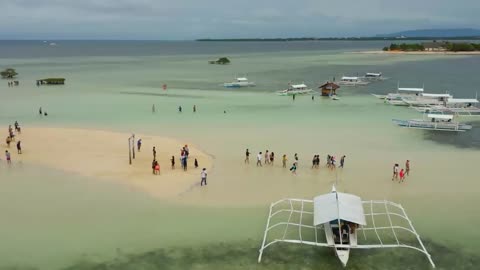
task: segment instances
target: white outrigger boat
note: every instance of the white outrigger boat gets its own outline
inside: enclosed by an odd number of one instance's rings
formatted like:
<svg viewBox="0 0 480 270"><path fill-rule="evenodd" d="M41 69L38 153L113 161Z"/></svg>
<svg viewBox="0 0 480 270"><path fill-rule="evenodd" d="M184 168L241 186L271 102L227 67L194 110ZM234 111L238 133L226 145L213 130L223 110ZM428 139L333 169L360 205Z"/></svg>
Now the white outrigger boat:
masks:
<svg viewBox="0 0 480 270"><path fill-rule="evenodd" d="M402 98L414 97L418 96L424 92L424 86L421 88L412 88L400 87L399 81L397 85L397 89L396 93L380 94L372 94L374 97L385 100L385 104L386 103L393 105L401 105L406 106L405 102L403 102Z"/></svg>
<svg viewBox="0 0 480 270"><path fill-rule="evenodd" d="M443 94L429 93L422 93L417 96L406 97L402 98L402 101L406 103L406 106L417 107L435 105L446 105L447 101L452 98L453 98L453 96L447 93Z"/></svg>
<svg viewBox="0 0 480 270"><path fill-rule="evenodd" d="M283 199L271 204L263 241L259 253L258 262L260 263L265 249L273 244L282 242L296 244L302 244L320 247L329 247L334 249L336 254L343 266L347 265L351 249L395 248L399 247L412 249L423 253L434 269L434 262L414 228L403 207L399 204L387 201L362 201L360 197L350 194L337 192L334 185L331 193L317 196L312 200L300 199ZM399 241L399 235L409 233L416 237L416 246ZM371 243L367 241L367 233L376 240ZM359 232L363 232L363 237L358 236Z"/></svg>
<svg viewBox="0 0 480 270"><path fill-rule="evenodd" d="M480 104L479 103L478 99L461 99L451 98L446 101L446 103L442 105L427 106L421 107L416 107L415 110L424 113L433 113L448 114L452 114L462 116L480 116L480 109L474 105Z"/></svg>
<svg viewBox="0 0 480 270"><path fill-rule="evenodd" d="M361 86L368 85L370 82L362 80L362 78L355 76L354 77L350 76L342 76L340 80L338 83L339 85L348 86Z"/></svg>
<svg viewBox="0 0 480 270"><path fill-rule="evenodd" d="M282 96L295 95L299 95L312 93L313 91L312 89L308 88L308 86L304 84L299 84L295 85L289 84L289 86L287 89L279 91L277 91L277 94Z"/></svg>
<svg viewBox="0 0 480 270"><path fill-rule="evenodd" d="M393 119L392 122L397 125L401 127L418 129L431 130L445 131L462 132L472 129L471 125L460 123L458 121L454 121L454 115L436 114L427 114L426 119L419 119L403 120Z"/></svg>
<svg viewBox="0 0 480 270"><path fill-rule="evenodd" d="M224 83L223 87L231 88L248 87L253 87L257 85L253 82L249 82L247 78L245 77L237 77L235 80L235 81L228 83Z"/></svg>
<svg viewBox="0 0 480 270"><path fill-rule="evenodd" d="M362 77L360 77L364 80L371 81L382 81L388 79L388 78L382 76L384 75L380 72L376 73L369 72L371 73L367 73Z"/></svg>

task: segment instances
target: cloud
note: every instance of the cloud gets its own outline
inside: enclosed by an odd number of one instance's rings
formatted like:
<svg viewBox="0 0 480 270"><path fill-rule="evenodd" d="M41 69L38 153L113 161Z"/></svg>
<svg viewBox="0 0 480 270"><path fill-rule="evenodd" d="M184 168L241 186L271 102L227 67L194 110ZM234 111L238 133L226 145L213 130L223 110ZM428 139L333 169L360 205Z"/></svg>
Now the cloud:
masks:
<svg viewBox="0 0 480 270"><path fill-rule="evenodd" d="M67 38L176 39L191 39L205 37L287 37L310 36L361 36L392 32L414 28L457 27L480 27L480 18L475 12L480 9L480 0L462 0L462 4L449 0L408 0L398 1L376 0L339 0L335 1L317 0L276 1L270 0L245 0L241 1L219 0L33 0L0 0L2 9L1 24L0 33L0 39L13 38Z"/></svg>

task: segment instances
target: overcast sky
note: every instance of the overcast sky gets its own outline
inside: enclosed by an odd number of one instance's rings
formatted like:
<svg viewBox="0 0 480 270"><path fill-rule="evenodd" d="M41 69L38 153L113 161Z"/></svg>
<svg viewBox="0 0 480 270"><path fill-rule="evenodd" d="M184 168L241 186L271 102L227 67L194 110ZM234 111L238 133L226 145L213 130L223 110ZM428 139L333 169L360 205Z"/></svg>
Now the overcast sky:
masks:
<svg viewBox="0 0 480 270"><path fill-rule="evenodd" d="M298 37L309 36L322 37L365 36L413 29L432 28L452 28L463 27L480 28L480 0L329 0L238 0L234 1L228 0L0 0L0 39L159 39L176 40L204 38L277 37Z"/></svg>

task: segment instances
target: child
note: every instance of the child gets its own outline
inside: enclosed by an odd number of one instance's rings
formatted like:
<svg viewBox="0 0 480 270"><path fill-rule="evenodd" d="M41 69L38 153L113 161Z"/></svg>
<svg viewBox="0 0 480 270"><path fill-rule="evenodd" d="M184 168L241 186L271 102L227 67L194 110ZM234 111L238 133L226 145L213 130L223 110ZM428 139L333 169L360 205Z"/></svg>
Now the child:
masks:
<svg viewBox="0 0 480 270"><path fill-rule="evenodd" d="M155 165L155 174L158 174L159 176L160 172L160 166L158 162L156 162Z"/></svg>
<svg viewBox="0 0 480 270"><path fill-rule="evenodd" d="M296 175L297 166L297 162L294 162L291 168L290 169L291 173Z"/></svg>
<svg viewBox="0 0 480 270"><path fill-rule="evenodd" d="M196 158L195 159L194 164L195 168L198 168L198 162Z"/></svg>
<svg viewBox="0 0 480 270"><path fill-rule="evenodd" d="M286 168L287 157L285 153L282 158L282 164L283 168Z"/></svg>
<svg viewBox="0 0 480 270"><path fill-rule="evenodd" d="M172 156L171 161L171 168L174 169L175 169L175 160L174 156Z"/></svg>
<svg viewBox="0 0 480 270"><path fill-rule="evenodd" d="M400 182L403 182L405 178L405 173L403 167L400 171L399 175L400 177Z"/></svg>

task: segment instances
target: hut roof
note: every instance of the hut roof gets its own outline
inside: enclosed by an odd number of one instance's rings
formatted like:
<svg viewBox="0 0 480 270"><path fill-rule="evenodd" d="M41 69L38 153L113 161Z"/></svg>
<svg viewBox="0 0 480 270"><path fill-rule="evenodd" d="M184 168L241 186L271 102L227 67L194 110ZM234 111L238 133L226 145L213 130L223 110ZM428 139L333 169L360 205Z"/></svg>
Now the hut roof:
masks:
<svg viewBox="0 0 480 270"><path fill-rule="evenodd" d="M339 88L340 88L340 86L332 82L328 82L324 84L319 87L319 88L324 89L331 89L335 90Z"/></svg>

